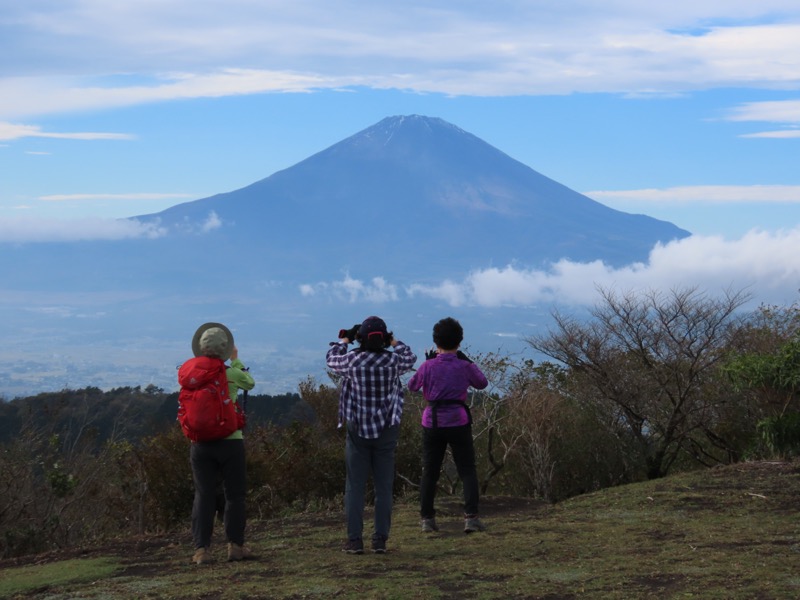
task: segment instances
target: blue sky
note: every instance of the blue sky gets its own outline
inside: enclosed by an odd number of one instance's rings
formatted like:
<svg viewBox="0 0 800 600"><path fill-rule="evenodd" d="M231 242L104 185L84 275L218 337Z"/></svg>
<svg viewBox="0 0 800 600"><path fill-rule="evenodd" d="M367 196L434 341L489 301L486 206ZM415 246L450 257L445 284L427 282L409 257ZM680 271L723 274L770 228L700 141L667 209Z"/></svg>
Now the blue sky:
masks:
<svg viewBox="0 0 800 600"><path fill-rule="evenodd" d="M0 0L0 181L0 241L20 243L56 239L108 238L148 234L114 219L161 210L175 204L240 188L292 165L389 115L416 114L440 117L481 138L534 169L611 207L667 220L695 234L691 239L654 250L650 263L612 272L601 265L560 265L547 274L514 264L423 292L446 299L465 298L488 305L531 302L548 289L576 298L590 293L588 283L753 285L766 301L793 301L800 283L800 8L797 0L723 0L659 3L638 0L545 2L533 0L364 2L344 1L142 0ZM367 292L382 273L351 274L340 283Z"/></svg>

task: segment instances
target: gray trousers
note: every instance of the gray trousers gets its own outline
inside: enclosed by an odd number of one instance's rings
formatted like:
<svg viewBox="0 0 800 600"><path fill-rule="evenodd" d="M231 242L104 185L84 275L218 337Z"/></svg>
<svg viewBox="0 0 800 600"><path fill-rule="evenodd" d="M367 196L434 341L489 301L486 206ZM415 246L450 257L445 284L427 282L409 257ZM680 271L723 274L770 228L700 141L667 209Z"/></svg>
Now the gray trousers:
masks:
<svg viewBox="0 0 800 600"><path fill-rule="evenodd" d="M393 500L393 485L395 474L395 452L399 435L399 425L389 427L383 430L377 439L367 439L358 435L357 428L348 422L345 455L346 465L345 508L348 539L362 538L365 497L367 479L372 472L375 492L374 530L371 538L388 539L390 529Z"/></svg>

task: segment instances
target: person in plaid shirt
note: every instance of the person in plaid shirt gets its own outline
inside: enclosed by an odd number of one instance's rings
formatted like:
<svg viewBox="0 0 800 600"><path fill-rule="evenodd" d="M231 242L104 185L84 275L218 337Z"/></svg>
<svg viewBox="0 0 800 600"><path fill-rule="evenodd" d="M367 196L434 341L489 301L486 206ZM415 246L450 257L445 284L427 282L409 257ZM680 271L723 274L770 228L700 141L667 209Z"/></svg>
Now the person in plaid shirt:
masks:
<svg viewBox="0 0 800 600"><path fill-rule="evenodd" d="M372 551L384 554L391 524L395 455L403 406L403 386L399 376L412 370L417 358L410 348L387 331L386 323L378 317L370 316L359 326L340 331L340 341L331 343L326 359L328 368L342 376L339 404L339 426L346 426L346 445L345 452L346 468L345 505L348 539L343 551L353 554L363 554L362 536L366 483L371 469L375 490L374 531L372 537ZM348 344L356 339L360 346L348 352Z"/></svg>

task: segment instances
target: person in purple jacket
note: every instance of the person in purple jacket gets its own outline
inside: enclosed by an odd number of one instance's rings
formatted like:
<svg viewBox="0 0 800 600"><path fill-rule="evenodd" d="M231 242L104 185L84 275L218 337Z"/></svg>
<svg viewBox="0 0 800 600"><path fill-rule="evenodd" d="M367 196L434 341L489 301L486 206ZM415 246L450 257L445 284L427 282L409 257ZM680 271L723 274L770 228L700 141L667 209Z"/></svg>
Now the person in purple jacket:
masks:
<svg viewBox="0 0 800 600"><path fill-rule="evenodd" d="M463 337L463 328L455 318L447 317L437 322L433 328L433 340L437 350L420 367L407 383L411 391L423 390L423 396L427 403L422 416L423 438L423 471L420 490L420 511L423 532L438 531L435 516L434 502L437 484L447 448L449 444L463 487L465 510L465 533L486 530L479 517L479 492L469 407L466 402L468 388L485 389L489 381L478 367L459 350Z"/></svg>

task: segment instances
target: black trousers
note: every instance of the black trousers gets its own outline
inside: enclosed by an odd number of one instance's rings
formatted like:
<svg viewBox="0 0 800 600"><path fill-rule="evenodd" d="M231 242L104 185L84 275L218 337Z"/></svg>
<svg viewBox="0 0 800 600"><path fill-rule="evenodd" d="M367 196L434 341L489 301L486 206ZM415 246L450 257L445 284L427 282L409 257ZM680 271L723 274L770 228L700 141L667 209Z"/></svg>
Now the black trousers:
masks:
<svg viewBox="0 0 800 600"><path fill-rule="evenodd" d="M246 479L246 469L244 441L240 440L221 440L191 444L190 457L195 490L192 514L192 531L195 548L208 547L211 541L216 510L217 485L221 474L225 498L224 527L227 540L240 545L244 544Z"/></svg>
<svg viewBox="0 0 800 600"><path fill-rule="evenodd" d="M423 427L423 470L420 491L420 513L422 518L433 518L435 514L434 503L436 488L447 447L450 446L455 464L463 486L465 515L478 515L479 491L471 424L454 427L430 428Z"/></svg>

